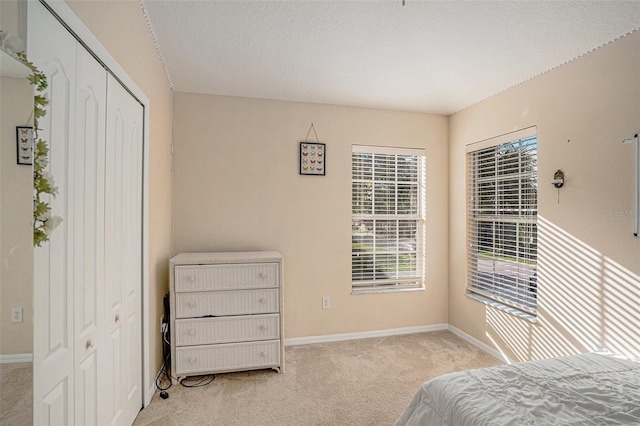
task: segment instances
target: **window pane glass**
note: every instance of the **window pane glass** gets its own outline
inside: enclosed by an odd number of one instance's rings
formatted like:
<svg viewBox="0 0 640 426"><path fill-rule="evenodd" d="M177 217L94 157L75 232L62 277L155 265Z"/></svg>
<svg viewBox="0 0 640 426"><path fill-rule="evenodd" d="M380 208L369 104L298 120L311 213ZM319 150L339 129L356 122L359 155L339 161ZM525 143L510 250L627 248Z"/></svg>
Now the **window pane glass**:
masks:
<svg viewBox="0 0 640 426"><path fill-rule="evenodd" d="M352 254L352 280L369 280L373 279L374 274L374 270L373 253L359 250L361 249L355 249Z"/></svg>
<svg viewBox="0 0 640 426"><path fill-rule="evenodd" d="M399 251L404 252L415 252L417 247L416 248L416 243L418 238L417 231L418 225L415 221L403 220L399 222L398 231L398 235Z"/></svg>
<svg viewBox="0 0 640 426"><path fill-rule="evenodd" d="M480 222L476 225L477 233L477 254L480 256L495 256L495 246L494 227L492 222Z"/></svg>
<svg viewBox="0 0 640 426"><path fill-rule="evenodd" d="M418 177L418 158L415 156L398 156L398 163L397 167L398 173L398 181L403 182L416 182Z"/></svg>
<svg viewBox="0 0 640 426"><path fill-rule="evenodd" d="M374 157L375 165L374 163L375 171L375 180L380 181L396 181L396 162L395 164L396 157L395 155L377 154Z"/></svg>
<svg viewBox="0 0 640 426"><path fill-rule="evenodd" d="M373 190L370 182L364 182L356 181L352 183L352 210L353 214L372 214L372 200Z"/></svg>
<svg viewBox="0 0 640 426"><path fill-rule="evenodd" d="M414 253L403 253L399 254L399 269L398 273L400 278L408 278L416 276L417 268L417 255L414 251Z"/></svg>
<svg viewBox="0 0 640 426"><path fill-rule="evenodd" d="M469 229L469 247L468 290L529 312L536 313L537 279L536 267L537 255L537 227L536 223L537 209L537 139L533 137L487 148L468 154L469 176L469 203L468 207Z"/></svg>
<svg viewBox="0 0 640 426"><path fill-rule="evenodd" d="M388 252L377 252L376 255L376 271L377 273L376 278L381 279L387 279L398 278L397 267L397 254Z"/></svg>
<svg viewBox="0 0 640 426"><path fill-rule="evenodd" d="M385 182L374 182L374 214L396 214L396 187L393 183Z"/></svg>
<svg viewBox="0 0 640 426"><path fill-rule="evenodd" d="M352 280L369 280L373 278L374 264L374 233L373 220L360 220L352 219Z"/></svg>
<svg viewBox="0 0 640 426"><path fill-rule="evenodd" d="M352 219L352 243L355 244L361 245L360 250L373 251L374 237L374 231L373 220L364 220Z"/></svg>
<svg viewBox="0 0 640 426"><path fill-rule="evenodd" d="M397 186L398 207L397 205L397 214L407 214L418 215L418 188L417 184L406 184L402 183Z"/></svg>
<svg viewBox="0 0 640 426"><path fill-rule="evenodd" d="M360 153L354 153L352 158L353 180L366 180L370 181L372 177L373 164L372 159L373 158L372 154Z"/></svg>
<svg viewBox="0 0 640 426"><path fill-rule="evenodd" d="M352 159L352 278L354 289L396 289L421 287L423 282L423 262L422 245L419 240L424 233L423 207L421 204L425 198L424 191L424 157L416 155L354 153Z"/></svg>

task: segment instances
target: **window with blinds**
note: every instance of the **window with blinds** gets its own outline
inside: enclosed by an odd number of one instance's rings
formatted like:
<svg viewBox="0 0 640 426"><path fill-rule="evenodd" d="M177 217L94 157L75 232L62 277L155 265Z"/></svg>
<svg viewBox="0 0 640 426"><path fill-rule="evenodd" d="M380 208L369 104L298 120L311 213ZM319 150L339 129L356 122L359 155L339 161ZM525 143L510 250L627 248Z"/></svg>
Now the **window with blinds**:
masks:
<svg viewBox="0 0 640 426"><path fill-rule="evenodd" d="M534 127L467 146L467 159L468 221L467 228L468 248L467 267L467 291L534 315L537 308L537 185L537 140Z"/></svg>
<svg viewBox="0 0 640 426"><path fill-rule="evenodd" d="M413 149L362 146L353 146L352 153L352 293L376 292L424 288L424 234L425 223L424 209L426 192L425 185L426 156L424 150Z"/></svg>

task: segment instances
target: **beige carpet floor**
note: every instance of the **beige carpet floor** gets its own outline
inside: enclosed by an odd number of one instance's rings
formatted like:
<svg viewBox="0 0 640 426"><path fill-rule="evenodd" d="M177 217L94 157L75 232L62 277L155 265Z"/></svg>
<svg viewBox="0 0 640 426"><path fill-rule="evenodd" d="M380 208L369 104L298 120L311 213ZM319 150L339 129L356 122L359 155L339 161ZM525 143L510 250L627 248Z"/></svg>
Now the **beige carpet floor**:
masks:
<svg viewBox="0 0 640 426"><path fill-rule="evenodd" d="M30 425L32 422L32 384L33 378L32 367L32 363L10 363L8 364L0 364L0 425Z"/></svg>
<svg viewBox="0 0 640 426"><path fill-rule="evenodd" d="M252 426L361 425L365 426L391 425L404 409L419 386L426 380L450 372L499 365L498 361L448 331L435 332L299 346L286 347L286 374L279 374L272 370L219 374L211 384L198 388L185 388L178 384L169 389L169 398L163 401L156 392L150 405L139 413L134 426L201 425L231 426L235 425Z"/></svg>

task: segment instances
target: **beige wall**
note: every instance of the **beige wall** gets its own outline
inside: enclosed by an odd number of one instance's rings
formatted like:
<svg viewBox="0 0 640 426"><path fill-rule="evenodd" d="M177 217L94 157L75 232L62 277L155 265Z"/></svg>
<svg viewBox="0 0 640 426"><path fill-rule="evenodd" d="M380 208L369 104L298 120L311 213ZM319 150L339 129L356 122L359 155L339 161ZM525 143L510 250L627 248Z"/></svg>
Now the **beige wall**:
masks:
<svg viewBox="0 0 640 426"><path fill-rule="evenodd" d="M636 32L587 55L450 117L450 252L449 323L515 359L525 360L590 350L597 346L640 357L640 238L633 237L634 193L634 145L622 145L621 141L640 131L640 32ZM465 297L465 145L514 130L537 125L539 157L539 240L538 323L532 324ZM566 182L559 195L550 183L556 169L564 170Z"/></svg>
<svg viewBox="0 0 640 426"><path fill-rule="evenodd" d="M287 338L388 329L447 323L447 160L447 118L443 116L324 105L178 93L174 93L174 211L176 252L266 250L278 250L283 254L285 265L285 333ZM417 147L427 149L427 291L391 294L351 295L351 144ZM326 176L299 176L298 171L299 141L304 140L312 121L321 142L327 143ZM331 309L322 311L322 295L331 296Z"/></svg>
<svg viewBox="0 0 640 426"><path fill-rule="evenodd" d="M152 365L148 366L148 377L154 378L160 368L162 356L159 329L159 319L162 312L161 298L168 289L168 261L171 256L171 160L170 152L171 138L171 96L169 87L138 1L110 1L66 1L70 8L84 23L128 74L144 92L150 100L150 139L149 202L150 217L149 228L149 242L150 292L149 296L150 312L146 319L149 334Z"/></svg>
<svg viewBox="0 0 640 426"><path fill-rule="evenodd" d="M33 91L26 78L0 77L0 147L1 151L0 186L0 312L0 355L31 354L33 346L33 321L32 297L33 267L32 198L33 186L31 166L17 164L16 143L16 126L32 126ZM23 322L14 324L11 320L12 308L23 308Z"/></svg>
<svg viewBox="0 0 640 426"><path fill-rule="evenodd" d="M19 0L2 0L0 3L0 30L6 33L16 36L20 36L19 27L19 18L20 14L19 9Z"/></svg>
<svg viewBox="0 0 640 426"><path fill-rule="evenodd" d="M286 338L448 323L520 360L586 350L596 345L639 355L640 239L632 237L633 147L619 142L640 130L640 35L639 31L599 50L450 117L379 110L175 93L175 251L279 249L285 257ZM536 124L539 138L540 205L539 322L534 325L497 311L465 297L464 144ZM422 147L427 148L427 292L351 296L350 292L350 144ZM154 376L161 362L157 325L161 310L161 297L167 289L168 260L171 256L171 94L137 0L110 1L68 1L69 5L151 100L150 146L150 313L148 318L153 364L147 373ZM304 138L312 120L327 149L327 177L298 176L298 142ZM557 204L556 191L548 184L557 168L564 169L567 181ZM321 310L322 295L332 296L332 308Z"/></svg>

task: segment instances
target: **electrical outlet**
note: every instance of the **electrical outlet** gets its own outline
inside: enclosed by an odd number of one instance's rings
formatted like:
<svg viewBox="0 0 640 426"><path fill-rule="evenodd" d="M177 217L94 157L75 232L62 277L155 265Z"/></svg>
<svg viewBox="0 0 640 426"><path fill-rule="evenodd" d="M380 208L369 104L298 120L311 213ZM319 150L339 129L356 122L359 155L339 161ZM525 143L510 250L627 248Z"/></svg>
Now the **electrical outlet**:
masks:
<svg viewBox="0 0 640 426"><path fill-rule="evenodd" d="M12 308L12 322L15 323L22 323L23 321L23 309L21 308Z"/></svg>
<svg viewBox="0 0 640 426"><path fill-rule="evenodd" d="M322 301L322 309L330 309L330 296L323 296Z"/></svg>

